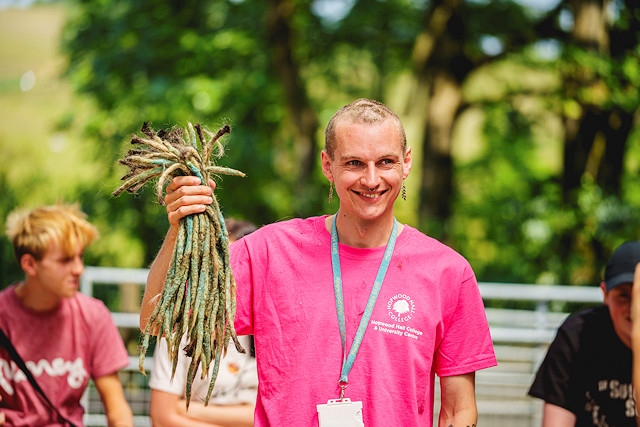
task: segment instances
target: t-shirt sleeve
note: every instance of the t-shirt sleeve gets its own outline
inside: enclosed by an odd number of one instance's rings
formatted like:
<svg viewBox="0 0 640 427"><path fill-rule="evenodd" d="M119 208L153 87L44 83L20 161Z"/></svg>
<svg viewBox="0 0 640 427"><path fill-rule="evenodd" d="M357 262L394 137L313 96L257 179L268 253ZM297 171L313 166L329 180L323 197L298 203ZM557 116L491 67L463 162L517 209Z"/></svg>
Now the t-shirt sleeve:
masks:
<svg viewBox="0 0 640 427"><path fill-rule="evenodd" d="M570 367L574 363L575 355L575 350L570 338L571 337L565 326L566 324L559 328L555 338L554 338L529 390L529 395L533 397L539 398L547 402L566 409L575 413L575 408L571 408L569 395L570 383Z"/></svg>
<svg viewBox="0 0 640 427"><path fill-rule="evenodd" d="M172 364L169 360L167 346L167 342L165 338L160 338L154 352L153 361L149 382L149 387L161 391L181 396L183 396L186 383L186 368L182 367L181 362L185 359L179 351L179 362L173 380L171 377Z"/></svg>
<svg viewBox="0 0 640 427"><path fill-rule="evenodd" d="M246 242L253 238L255 233L254 233L232 244L230 248L230 261L236 285L236 311L234 321L234 326L238 335L249 335L254 333L252 321L253 317L252 310L253 301L252 286L252 259L249 253L248 247Z"/></svg>
<svg viewBox="0 0 640 427"><path fill-rule="evenodd" d="M465 271L466 278L460 284L457 298L448 299L448 303L454 308L445 317L444 334L434 356L434 370L439 377L460 375L495 366L497 363L483 302L475 277L469 266ZM444 292L451 292L452 287L448 287Z"/></svg>
<svg viewBox="0 0 640 427"><path fill-rule="evenodd" d="M97 301L94 308L95 317L93 320L91 335L93 340L93 357L90 363L92 379L98 378L115 373L129 365L129 357L123 341L118 329L107 307L101 301Z"/></svg>

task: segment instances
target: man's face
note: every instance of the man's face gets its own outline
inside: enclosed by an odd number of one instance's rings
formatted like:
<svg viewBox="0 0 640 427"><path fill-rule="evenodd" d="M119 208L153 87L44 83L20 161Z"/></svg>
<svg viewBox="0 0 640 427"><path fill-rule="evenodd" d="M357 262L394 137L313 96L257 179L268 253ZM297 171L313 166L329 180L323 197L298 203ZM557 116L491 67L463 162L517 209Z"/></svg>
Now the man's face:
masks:
<svg viewBox="0 0 640 427"><path fill-rule="evenodd" d="M393 216L393 204L401 189L403 179L407 177L411 168L411 150L407 149L405 154L402 149L402 136L392 119L376 124L356 124L344 121L336 125L336 144L333 160L323 151L322 160L323 172L328 179L334 182L336 192L340 199L340 212L356 219L367 221L379 219L386 214Z"/></svg>
<svg viewBox="0 0 640 427"><path fill-rule="evenodd" d="M631 328L632 324L630 315L632 283L619 284L608 292L603 283L604 299L604 303L608 306L615 331L623 343L629 347L631 346Z"/></svg>
<svg viewBox="0 0 640 427"><path fill-rule="evenodd" d="M32 258L27 261L29 267L26 271L29 280L39 284L43 297L62 298L72 297L79 290L80 278L84 270L83 255L84 248L75 251L70 255L65 255L57 242L54 242L40 260Z"/></svg>

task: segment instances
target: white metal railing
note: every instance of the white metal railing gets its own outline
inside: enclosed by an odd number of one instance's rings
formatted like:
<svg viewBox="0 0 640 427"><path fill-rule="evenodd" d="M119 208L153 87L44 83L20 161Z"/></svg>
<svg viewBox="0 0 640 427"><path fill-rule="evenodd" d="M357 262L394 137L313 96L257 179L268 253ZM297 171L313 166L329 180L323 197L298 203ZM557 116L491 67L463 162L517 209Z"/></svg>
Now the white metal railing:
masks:
<svg viewBox="0 0 640 427"><path fill-rule="evenodd" d="M538 285L507 283L479 283L480 293L485 301L526 301L535 303L535 310L517 309L487 308L486 312L499 363L499 367L479 372L476 376L480 424L496 426L519 425L536 427L540 425L540 402L526 396L526 390L559 325L568 314L551 310L556 303L568 303L598 304L602 302L602 294L598 287L576 287L552 285ZM95 286L103 284L122 284L145 285L149 269L140 268L87 267L81 279L81 292L93 296ZM138 313L111 312L115 323L122 328L139 329ZM128 375L136 376L148 398L147 380L138 371L138 355L131 355L129 365L125 370ZM106 421L102 412L88 410L85 419L86 426L106 426ZM136 411L134 407L135 426L150 426L146 411ZM95 393L85 393L85 408L99 406L92 400L100 400ZM152 367L151 357L145 360L145 368L148 372ZM438 399L436 399L436 412L438 409Z"/></svg>
<svg viewBox="0 0 640 427"><path fill-rule="evenodd" d="M495 342L542 344L547 344L554 338L556 329L561 322L566 317L567 313L552 312L550 308L554 303L563 302L597 304L602 302L602 293L599 287L586 287L551 285L535 285L481 282L479 286L481 294L484 300L521 301L529 301L535 303L535 310L486 309L487 315L491 328L492 337Z"/></svg>
<svg viewBox="0 0 640 427"><path fill-rule="evenodd" d="M111 284L128 283L145 285L149 270L145 268L127 268L105 267L86 267L81 279L80 289L82 293L89 295L93 295L93 288L94 284Z"/></svg>

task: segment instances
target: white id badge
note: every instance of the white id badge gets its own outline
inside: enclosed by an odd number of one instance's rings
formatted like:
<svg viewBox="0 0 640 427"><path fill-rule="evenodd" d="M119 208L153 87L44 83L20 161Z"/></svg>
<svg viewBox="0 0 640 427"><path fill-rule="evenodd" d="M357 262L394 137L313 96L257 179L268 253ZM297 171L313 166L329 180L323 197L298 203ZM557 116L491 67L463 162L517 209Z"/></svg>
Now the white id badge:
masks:
<svg viewBox="0 0 640 427"><path fill-rule="evenodd" d="M364 427L362 411L362 401L352 401L347 398L339 399L329 400L327 404L318 404L317 408L319 423L319 427Z"/></svg>

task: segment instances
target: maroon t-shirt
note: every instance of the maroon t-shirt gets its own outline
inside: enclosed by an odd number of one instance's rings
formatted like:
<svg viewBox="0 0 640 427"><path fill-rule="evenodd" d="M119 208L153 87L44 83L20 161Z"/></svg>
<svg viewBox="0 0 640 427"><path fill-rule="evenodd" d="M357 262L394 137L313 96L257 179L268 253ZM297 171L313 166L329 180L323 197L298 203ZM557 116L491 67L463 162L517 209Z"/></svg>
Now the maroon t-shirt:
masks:
<svg viewBox="0 0 640 427"><path fill-rule="evenodd" d="M114 373L128 365L128 354L108 309L100 300L78 293L74 297L64 299L58 308L46 313L35 312L23 306L15 292L15 284L0 292L0 327L6 334L49 399L65 417L81 427L84 411L80 400L90 380ZM8 426L51 426L60 425L57 415L49 408L4 348L0 348L0 410L5 414Z"/></svg>

